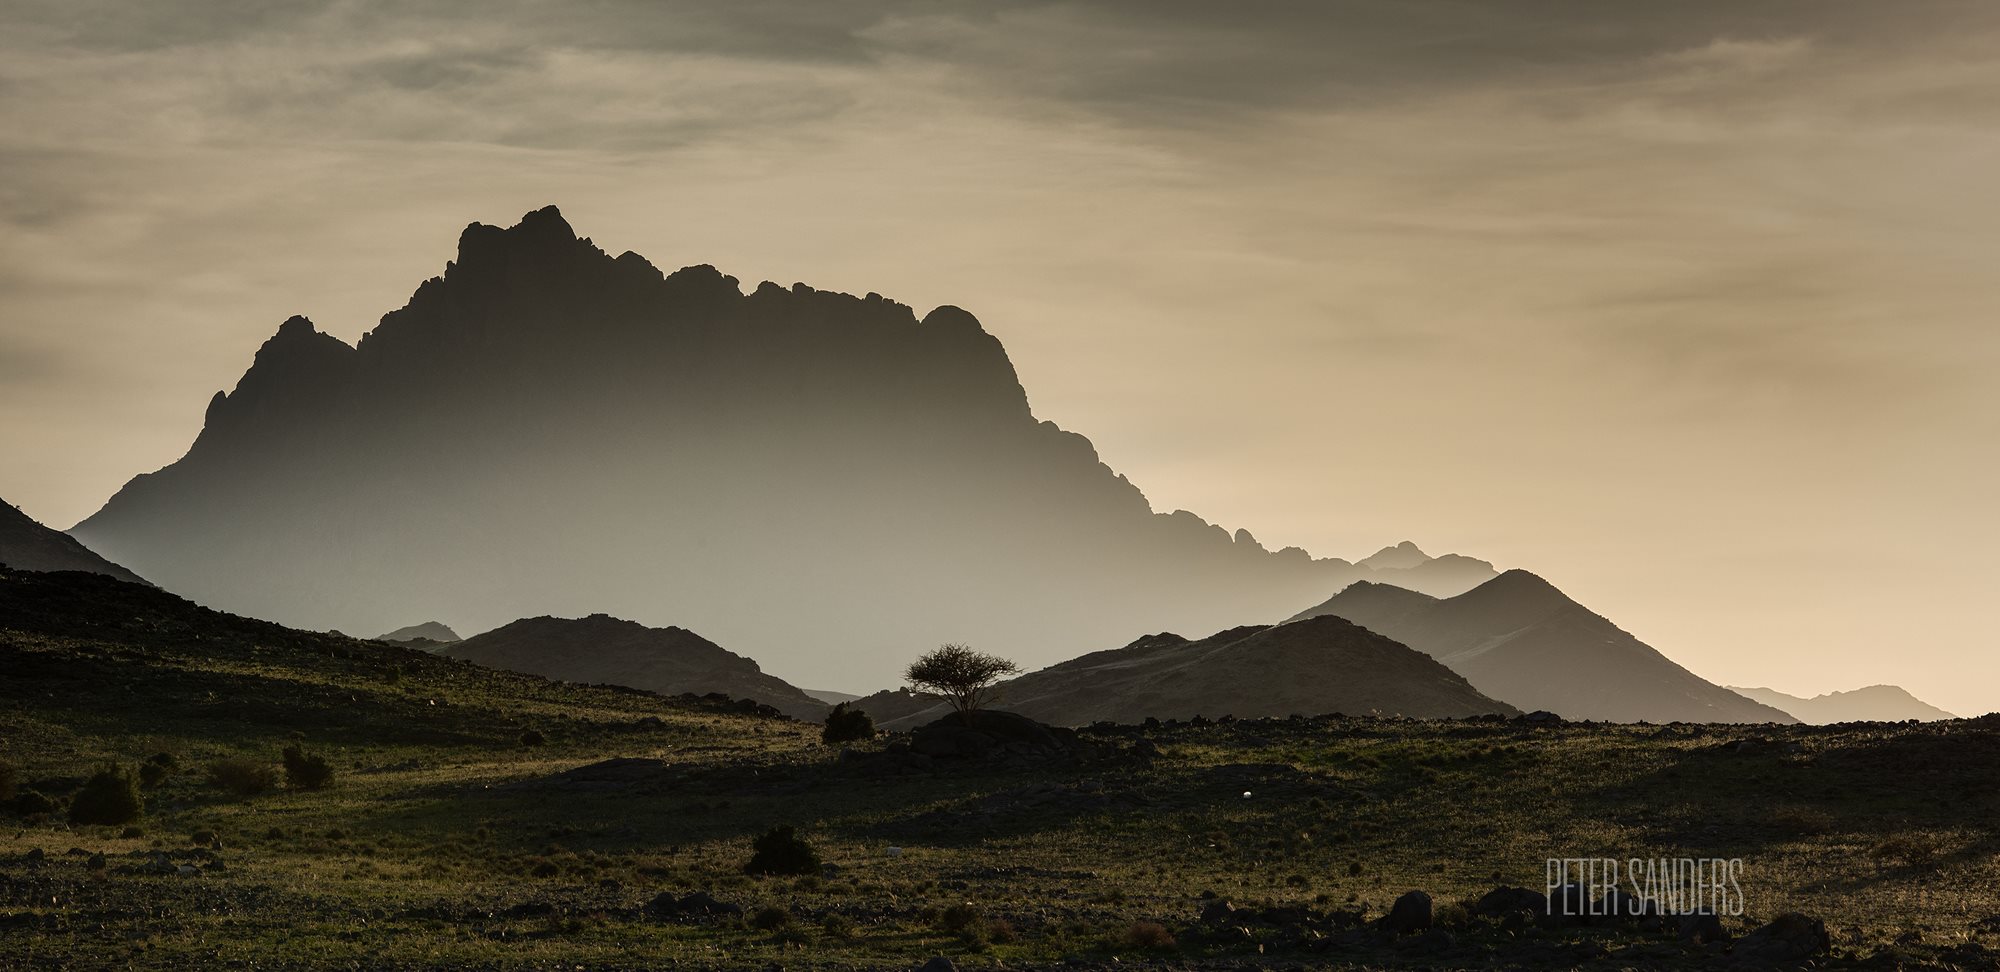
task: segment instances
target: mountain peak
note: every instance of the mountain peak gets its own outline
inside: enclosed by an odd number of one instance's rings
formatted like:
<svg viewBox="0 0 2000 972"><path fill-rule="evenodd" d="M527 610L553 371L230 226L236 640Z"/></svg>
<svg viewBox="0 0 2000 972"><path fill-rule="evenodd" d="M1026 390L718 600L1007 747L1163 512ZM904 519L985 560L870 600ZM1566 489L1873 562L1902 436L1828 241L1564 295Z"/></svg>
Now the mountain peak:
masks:
<svg viewBox="0 0 2000 972"><path fill-rule="evenodd" d="M1461 597L1470 597L1474 594L1483 592L1484 596L1526 602L1558 602L1569 603L1573 600L1542 577L1523 569L1510 569Z"/></svg>
<svg viewBox="0 0 2000 972"><path fill-rule="evenodd" d="M945 331L957 331L984 334L983 326L974 315L954 305L939 305L923 317L920 323L922 327Z"/></svg>
<svg viewBox="0 0 2000 972"><path fill-rule="evenodd" d="M555 205L548 205L523 215L513 229L526 234L544 235L569 240L577 239L574 230Z"/></svg>
<svg viewBox="0 0 2000 972"><path fill-rule="evenodd" d="M351 347L297 320L212 410L194 449L168 468L134 481L76 531L162 585L217 605L306 627L378 632L434 615L476 632L528 615L600 609L643 625L675 621L818 679L850 681L858 664L887 677L906 661L897 645L922 644L943 629L1033 664L1149 629L1210 631L1251 618L1275 619L1367 572L1293 550L1281 555L1192 515L1156 515L1137 486L1108 466L1087 438L1037 418L1001 341L963 308L944 303L922 315L894 300L775 283L754 288L703 264L665 274L639 254L612 255L547 207L506 226L465 226L456 258ZM1476 569L1443 577L1429 561L1396 582L1455 593L1486 577Z"/></svg>
<svg viewBox="0 0 2000 972"><path fill-rule="evenodd" d="M1416 567L1429 562L1432 558L1411 541L1406 540L1392 546L1385 547L1368 557L1357 562L1361 565L1374 569L1403 569Z"/></svg>

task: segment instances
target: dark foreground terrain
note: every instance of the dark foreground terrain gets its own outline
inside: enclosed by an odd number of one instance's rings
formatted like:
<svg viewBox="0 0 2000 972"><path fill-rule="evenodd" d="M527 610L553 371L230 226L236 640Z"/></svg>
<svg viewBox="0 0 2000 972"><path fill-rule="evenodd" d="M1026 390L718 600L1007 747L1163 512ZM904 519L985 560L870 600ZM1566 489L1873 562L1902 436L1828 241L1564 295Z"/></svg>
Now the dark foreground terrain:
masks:
<svg viewBox="0 0 2000 972"><path fill-rule="evenodd" d="M0 760L13 769L0 834L0 968L913 968L940 954L963 967L1126 967L1645 968L1779 964L1879 968L1994 968L2000 933L2000 726L1993 721L1743 729L1548 724L1515 719L1420 722L1336 718L1182 723L992 740L898 735L843 747L822 745L818 728L715 700L675 699L489 671L429 654L210 613L158 591L90 575L0 573ZM1483 898L1502 884L1541 890L1547 857L1742 857L1747 914L1720 921L1727 941L1691 942L1678 921L1551 923ZM70 803L99 768L146 766L143 816L129 824L72 824ZM794 825L824 861L818 873L754 877L743 872L755 837L777 824ZM326 758L334 776L321 790L287 785L278 765L287 746ZM1397 897L1417 888L1433 898L1431 929L1398 932L1381 921ZM1789 911L1811 919L1779 936L1745 934Z"/></svg>

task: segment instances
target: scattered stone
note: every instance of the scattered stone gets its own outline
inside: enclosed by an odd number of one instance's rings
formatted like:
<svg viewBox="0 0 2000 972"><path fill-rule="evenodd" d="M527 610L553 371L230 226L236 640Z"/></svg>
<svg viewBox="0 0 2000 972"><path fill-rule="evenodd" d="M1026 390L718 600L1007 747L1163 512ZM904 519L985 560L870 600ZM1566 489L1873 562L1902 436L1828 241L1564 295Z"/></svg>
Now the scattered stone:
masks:
<svg viewBox="0 0 2000 972"><path fill-rule="evenodd" d="M1681 941L1701 945L1728 942L1728 935L1718 916L1710 912L1704 910L1690 913L1679 916L1678 936Z"/></svg>
<svg viewBox="0 0 2000 972"><path fill-rule="evenodd" d="M1613 922L1632 923L1658 916L1660 912L1659 904L1651 899L1639 897L1613 887L1600 899L1597 913L1608 918Z"/></svg>
<svg viewBox="0 0 2000 972"><path fill-rule="evenodd" d="M678 898L670 892L663 892L642 908L645 913L656 918L668 919L710 918L741 915L744 911L740 906L716 900L706 892L697 890Z"/></svg>
<svg viewBox="0 0 2000 972"><path fill-rule="evenodd" d="M942 956L936 956L927 961L919 968L918 972L958 972L958 968L952 961Z"/></svg>
<svg viewBox="0 0 2000 972"><path fill-rule="evenodd" d="M1199 919L1203 924L1213 926L1226 926L1235 924L1235 908L1228 900L1215 900L1204 906L1200 912Z"/></svg>
<svg viewBox="0 0 2000 972"><path fill-rule="evenodd" d="M1560 887L1548 901L1547 916L1558 923L1591 924L1594 919L1594 904L1589 896L1589 889L1582 884L1570 883Z"/></svg>
<svg viewBox="0 0 2000 972"><path fill-rule="evenodd" d="M1830 946L1830 939L1822 921L1799 913L1787 913L1743 936L1736 944L1733 954L1742 959L1767 962L1789 962L1809 958L1826 952Z"/></svg>

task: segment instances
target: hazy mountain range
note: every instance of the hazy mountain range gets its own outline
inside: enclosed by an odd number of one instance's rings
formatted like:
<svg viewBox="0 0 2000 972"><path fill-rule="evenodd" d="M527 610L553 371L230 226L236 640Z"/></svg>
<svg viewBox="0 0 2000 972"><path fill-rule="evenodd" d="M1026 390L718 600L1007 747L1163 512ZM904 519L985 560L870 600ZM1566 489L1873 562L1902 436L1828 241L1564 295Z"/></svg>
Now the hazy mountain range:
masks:
<svg viewBox="0 0 2000 972"><path fill-rule="evenodd" d="M479 631L528 614L610 614L652 624L684 624L812 682L885 682L914 651L954 640L1042 665L1149 630L1211 631L1281 617L1355 580L1376 577L1447 596L1493 576L1490 564L1395 547L1361 565L1263 545L1183 511L1155 514L1138 488L1100 462L1089 440L1036 419L1005 352L968 312L944 305L920 317L895 301L765 283L749 291L708 265L665 274L633 252L613 257L572 230L552 206L507 229L474 223L461 235L456 259L352 347L294 316L263 346L233 391L215 395L189 453L163 470L137 476L73 532L93 548L199 603L304 627L377 632L423 616Z"/></svg>
<svg viewBox="0 0 2000 972"><path fill-rule="evenodd" d="M544 617L524 619L439 649L439 653L490 667L585 684L615 684L669 695L718 693L768 704L797 719L821 719L829 705L762 671L756 662L731 652L693 632L678 627L652 628L599 614L579 619Z"/></svg>
<svg viewBox="0 0 2000 972"><path fill-rule="evenodd" d="M98 555L72 536L46 527L11 504L0 499L0 564L17 569L36 571L83 571L102 574L130 582L147 583L131 571Z"/></svg>
<svg viewBox="0 0 2000 972"><path fill-rule="evenodd" d="M1388 585L1360 581L1293 619L1339 616L1430 655L1468 679L1481 692L1524 709L1550 710L1567 718L1635 722L1797 722L1789 713L1703 680L1526 570L1511 570L1465 593L1444 599Z"/></svg>
<svg viewBox="0 0 2000 972"><path fill-rule="evenodd" d="M460 641L460 636L448 626L436 621L429 621L399 628L376 637L372 640L431 650Z"/></svg>
<svg viewBox="0 0 2000 972"><path fill-rule="evenodd" d="M1782 709L1808 724L1825 725L1852 722L1889 722L1909 720L1932 721L1959 718L1954 714L1924 702L1902 688L1894 685L1874 685L1852 690L1832 692L1809 698L1792 695L1767 688L1747 687L1731 687L1732 691L1762 703Z"/></svg>

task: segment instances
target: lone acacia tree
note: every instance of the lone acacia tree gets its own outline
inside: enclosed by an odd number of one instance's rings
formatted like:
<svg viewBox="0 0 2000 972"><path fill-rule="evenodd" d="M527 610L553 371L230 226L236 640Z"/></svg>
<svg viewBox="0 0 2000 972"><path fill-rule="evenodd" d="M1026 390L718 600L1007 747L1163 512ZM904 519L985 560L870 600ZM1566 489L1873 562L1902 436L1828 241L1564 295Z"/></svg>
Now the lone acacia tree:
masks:
<svg viewBox="0 0 2000 972"><path fill-rule="evenodd" d="M1010 660L977 651L965 645L948 643L922 655L906 668L905 679L921 691L941 697L952 705L962 720L969 724L973 713L992 700L994 693L993 682L1004 676L1019 673L1020 667Z"/></svg>

